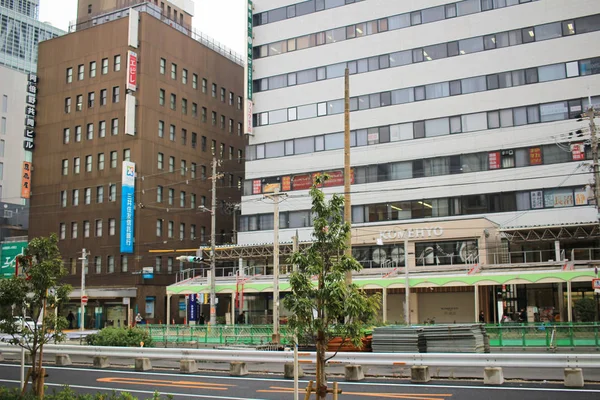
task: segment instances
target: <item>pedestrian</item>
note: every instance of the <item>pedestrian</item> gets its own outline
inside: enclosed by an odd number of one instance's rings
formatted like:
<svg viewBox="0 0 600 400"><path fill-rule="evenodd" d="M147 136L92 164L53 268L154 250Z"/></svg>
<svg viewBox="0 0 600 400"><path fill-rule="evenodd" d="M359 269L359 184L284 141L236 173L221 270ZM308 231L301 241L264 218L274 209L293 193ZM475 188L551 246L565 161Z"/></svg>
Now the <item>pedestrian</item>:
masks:
<svg viewBox="0 0 600 400"><path fill-rule="evenodd" d="M527 313L525 309L526 308L522 308L519 317L519 321L522 322L527 322Z"/></svg>
<svg viewBox="0 0 600 400"><path fill-rule="evenodd" d="M143 318L140 313L137 313L137 314L135 318L136 325L141 323L143 319Z"/></svg>
<svg viewBox="0 0 600 400"><path fill-rule="evenodd" d="M201 313L199 317L199 322L198 320L199 325L204 325L205 321L205 317L203 313Z"/></svg>
<svg viewBox="0 0 600 400"><path fill-rule="evenodd" d="M237 322L239 324L245 324L246 320L245 315L245 311L243 311L238 315Z"/></svg>
<svg viewBox="0 0 600 400"><path fill-rule="evenodd" d="M73 323L75 319L74 315L71 310L69 313L67 317L67 321L69 322L69 329L73 329L74 328Z"/></svg>
<svg viewBox="0 0 600 400"><path fill-rule="evenodd" d="M485 323L485 315L483 311L481 311L479 315L479 322L481 323Z"/></svg>

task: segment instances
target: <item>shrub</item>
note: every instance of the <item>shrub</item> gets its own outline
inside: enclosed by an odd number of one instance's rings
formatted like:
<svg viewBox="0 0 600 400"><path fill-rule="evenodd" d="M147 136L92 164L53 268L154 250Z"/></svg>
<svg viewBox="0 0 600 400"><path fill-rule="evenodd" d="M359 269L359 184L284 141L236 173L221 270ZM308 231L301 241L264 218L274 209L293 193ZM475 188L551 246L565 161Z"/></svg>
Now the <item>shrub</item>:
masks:
<svg viewBox="0 0 600 400"><path fill-rule="evenodd" d="M107 327L95 334L91 334L86 337L86 344L94 346L108 346L131 347L139 347L141 342L143 342L145 347L153 347L153 343L152 339L147 331L139 328L123 328Z"/></svg>
<svg viewBox="0 0 600 400"><path fill-rule="evenodd" d="M63 388L58 391L54 388L51 393L46 393L44 397L47 400L137 400L137 398L127 392L122 392L118 393L114 391L109 394L104 393L88 394L79 394L74 391L66 384ZM36 400L37 398L33 393L29 392L22 396L20 390L17 388L12 388L0 387L0 400ZM161 398L160 393L156 392L147 400L157 400ZM166 399L172 399L173 395L167 395Z"/></svg>
<svg viewBox="0 0 600 400"><path fill-rule="evenodd" d="M596 312L596 304L595 300L591 297L585 297L575 301L574 308L578 317L583 322L592 322L595 320Z"/></svg>

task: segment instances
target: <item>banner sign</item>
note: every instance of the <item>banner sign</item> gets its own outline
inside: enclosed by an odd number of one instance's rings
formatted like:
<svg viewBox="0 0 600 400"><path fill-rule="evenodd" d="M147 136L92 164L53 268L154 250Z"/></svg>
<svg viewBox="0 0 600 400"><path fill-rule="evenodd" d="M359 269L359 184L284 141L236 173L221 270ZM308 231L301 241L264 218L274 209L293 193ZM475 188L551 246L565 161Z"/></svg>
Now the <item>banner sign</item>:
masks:
<svg viewBox="0 0 600 400"><path fill-rule="evenodd" d="M188 319L191 323L191 321L196 321L197 319L197 303L196 294L189 294L188 297Z"/></svg>
<svg viewBox="0 0 600 400"><path fill-rule="evenodd" d="M253 4L252 0L248 0L247 19L247 100L252 101L253 91Z"/></svg>
<svg viewBox="0 0 600 400"><path fill-rule="evenodd" d="M25 120L25 129L23 147L26 151L31 151L34 149L35 127L36 123L35 119L36 113L36 101L38 79L36 73L29 73L28 76L26 101Z"/></svg>
<svg viewBox="0 0 600 400"><path fill-rule="evenodd" d="M120 243L120 253L133 253L134 231L134 217L135 195L135 163L128 161L123 161L122 172L121 199L121 220Z"/></svg>
<svg viewBox="0 0 600 400"><path fill-rule="evenodd" d="M31 162L23 162L22 173L21 197L21 198L28 199L30 198L31 172Z"/></svg>
<svg viewBox="0 0 600 400"><path fill-rule="evenodd" d="M128 51L127 60L127 84L126 89L132 91L136 91L137 87L137 54L132 51Z"/></svg>
<svg viewBox="0 0 600 400"><path fill-rule="evenodd" d="M143 267L142 270L142 275L143 279L153 279L153 275L154 267Z"/></svg>
<svg viewBox="0 0 600 400"><path fill-rule="evenodd" d="M28 244L27 240L22 242L12 242L2 243L0 250L0 258L1 262L0 267L0 279L5 278L9 278L15 275L16 272L17 256L24 254L24 251Z"/></svg>

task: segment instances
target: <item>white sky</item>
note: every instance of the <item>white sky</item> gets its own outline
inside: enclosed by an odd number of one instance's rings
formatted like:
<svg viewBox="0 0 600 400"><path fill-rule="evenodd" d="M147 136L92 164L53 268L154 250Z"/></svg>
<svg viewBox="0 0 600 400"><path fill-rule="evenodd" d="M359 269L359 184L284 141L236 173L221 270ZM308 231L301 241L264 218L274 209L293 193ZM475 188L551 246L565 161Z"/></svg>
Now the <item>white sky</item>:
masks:
<svg viewBox="0 0 600 400"><path fill-rule="evenodd" d="M195 4L195 11L193 21L193 27L244 56L245 52L245 28L246 4L245 0L193 0ZM77 9L77 0L40 0L40 21L49 22L60 29L68 30L69 23L75 21Z"/></svg>

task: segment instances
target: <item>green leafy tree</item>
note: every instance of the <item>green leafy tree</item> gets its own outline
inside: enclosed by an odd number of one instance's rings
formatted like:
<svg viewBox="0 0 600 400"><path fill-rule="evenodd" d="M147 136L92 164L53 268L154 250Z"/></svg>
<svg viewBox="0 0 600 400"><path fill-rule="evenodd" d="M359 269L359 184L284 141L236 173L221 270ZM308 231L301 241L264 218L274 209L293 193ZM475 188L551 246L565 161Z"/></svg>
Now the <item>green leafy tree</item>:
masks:
<svg viewBox="0 0 600 400"><path fill-rule="evenodd" d="M32 367L28 375L32 381L33 393L39 398L43 398L43 377L44 373L42 366L43 347L46 343L63 341L65 337L63 330L69 325L65 317L55 318L55 309L68 300L68 295L71 290L70 285L61 285L59 280L67 274L58 246L57 235L53 234L49 237L41 237L32 239L29 243L24 255L18 257L18 262L25 274L20 274L9 279L0 280L0 330L10 335L8 342L22 347L31 356ZM29 323L23 323L25 317L30 317L33 321ZM25 393L28 379L21 391ZM41 321L40 326L35 321Z"/></svg>
<svg viewBox="0 0 600 400"><path fill-rule="evenodd" d="M358 347L364 335L363 326L373 321L380 305L380 296L376 295L368 296L354 284L347 284L345 280L347 272L361 271L362 267L353 257L346 255L348 237L351 233L349 224L344 222L343 217L344 197L335 194L327 201L323 192L319 189L328 178L328 175L318 176L310 192L312 200L312 211L315 216L313 226L313 244L304 252L296 252L290 258L290 262L298 266L297 270L290 275L290 293L283 300L285 307L292 313L287 322L299 337L313 339L316 345L316 371L317 399L325 399L327 392L326 362L336 355L327 357L326 351L328 343L333 337L342 337L341 344L348 340Z"/></svg>
<svg viewBox="0 0 600 400"><path fill-rule="evenodd" d="M581 322L591 322L595 320L596 314L596 302L593 297L585 297L575 301L574 307L576 314L579 318Z"/></svg>

